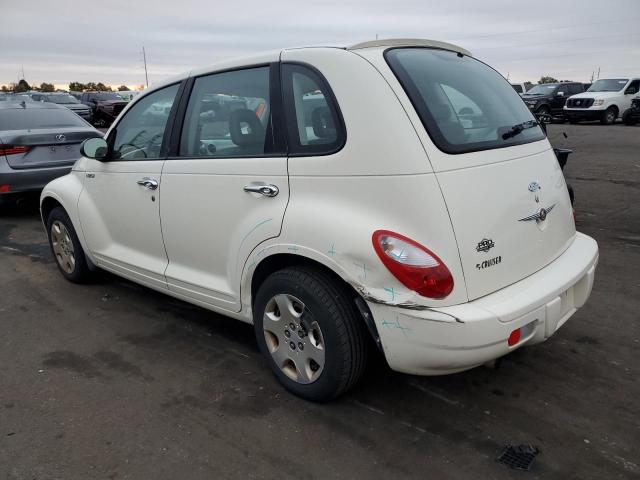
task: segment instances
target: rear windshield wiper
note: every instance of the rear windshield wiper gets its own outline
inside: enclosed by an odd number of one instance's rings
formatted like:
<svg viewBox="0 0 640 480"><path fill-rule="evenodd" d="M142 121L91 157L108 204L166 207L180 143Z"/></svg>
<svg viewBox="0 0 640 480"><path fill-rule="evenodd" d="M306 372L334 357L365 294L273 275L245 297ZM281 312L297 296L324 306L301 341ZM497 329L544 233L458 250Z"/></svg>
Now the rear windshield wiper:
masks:
<svg viewBox="0 0 640 480"><path fill-rule="evenodd" d="M514 125L506 132L502 134L502 140L506 140L515 136L521 133L526 129L535 127L539 125L538 121L534 120L530 120L519 124Z"/></svg>

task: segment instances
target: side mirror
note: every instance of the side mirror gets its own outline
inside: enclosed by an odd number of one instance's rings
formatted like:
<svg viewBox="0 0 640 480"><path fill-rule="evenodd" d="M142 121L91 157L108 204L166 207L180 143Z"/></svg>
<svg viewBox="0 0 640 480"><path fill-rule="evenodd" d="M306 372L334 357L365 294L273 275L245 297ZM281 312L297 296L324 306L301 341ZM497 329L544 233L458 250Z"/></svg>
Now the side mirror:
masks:
<svg viewBox="0 0 640 480"><path fill-rule="evenodd" d="M560 91L556 93L556 96L560 97L564 97L565 93L562 91Z"/></svg>
<svg viewBox="0 0 640 480"><path fill-rule="evenodd" d="M104 138L100 137L95 138L90 138L83 141L81 145L80 150L81 155L85 157L102 161L107 158L108 150L108 145Z"/></svg>

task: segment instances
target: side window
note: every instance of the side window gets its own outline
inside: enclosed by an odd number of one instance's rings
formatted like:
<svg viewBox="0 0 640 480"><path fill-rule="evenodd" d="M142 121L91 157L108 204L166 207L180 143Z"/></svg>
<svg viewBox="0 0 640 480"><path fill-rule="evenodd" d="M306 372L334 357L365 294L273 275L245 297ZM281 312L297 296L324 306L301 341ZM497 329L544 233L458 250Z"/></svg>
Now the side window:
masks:
<svg viewBox="0 0 640 480"><path fill-rule="evenodd" d="M568 96L569 88L567 85L562 85L560 86L559 86L556 92L556 94L562 92L566 98Z"/></svg>
<svg viewBox="0 0 640 480"><path fill-rule="evenodd" d="M195 80L186 111L180 143L179 157L201 157L258 156L273 152L270 91L270 67L260 67L219 73L200 77Z"/></svg>
<svg viewBox="0 0 640 480"><path fill-rule="evenodd" d="M340 149L345 140L344 128L332 92L324 80L310 68L296 64L282 64L282 76L285 111L290 153L296 154L325 154L332 153Z"/></svg>
<svg viewBox="0 0 640 480"><path fill-rule="evenodd" d="M582 85L580 84L574 84L571 86L571 90L570 94L573 94L571 95L582 93L584 90Z"/></svg>
<svg viewBox="0 0 640 480"><path fill-rule="evenodd" d="M130 109L115 127L115 138L113 142L112 159L117 160L140 160L160 158L163 139L169 114L179 88L179 84L175 84L152 93L143 98Z"/></svg>
<svg viewBox="0 0 640 480"><path fill-rule="evenodd" d="M626 93L631 94L639 93L638 92L640 88L640 80L635 80L630 83L626 90Z"/></svg>

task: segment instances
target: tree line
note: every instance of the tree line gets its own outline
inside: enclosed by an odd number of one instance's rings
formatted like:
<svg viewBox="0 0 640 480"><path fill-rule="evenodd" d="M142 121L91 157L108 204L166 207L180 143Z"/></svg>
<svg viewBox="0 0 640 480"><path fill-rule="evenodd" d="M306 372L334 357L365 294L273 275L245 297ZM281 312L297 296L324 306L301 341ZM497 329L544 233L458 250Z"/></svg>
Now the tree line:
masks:
<svg viewBox="0 0 640 480"><path fill-rule="evenodd" d="M20 93L35 90L43 92L55 92L55 87L53 83L42 82L40 86L34 85L30 85L25 79L21 79L16 83L11 83L8 87L4 84L0 89L3 92L11 92ZM68 86L69 91L114 91L111 87L101 82L96 83L94 82L83 83L79 82L70 82ZM126 86L122 85L117 88L117 91L127 91L130 89Z"/></svg>

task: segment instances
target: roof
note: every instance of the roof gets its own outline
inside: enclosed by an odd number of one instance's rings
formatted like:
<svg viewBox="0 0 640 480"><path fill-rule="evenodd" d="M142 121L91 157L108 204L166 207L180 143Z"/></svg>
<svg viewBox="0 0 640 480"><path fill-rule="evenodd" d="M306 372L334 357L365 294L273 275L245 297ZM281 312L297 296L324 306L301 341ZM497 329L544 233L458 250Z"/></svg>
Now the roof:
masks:
<svg viewBox="0 0 640 480"><path fill-rule="evenodd" d="M425 47L453 51L469 56L473 55L467 50L450 43L426 39L380 39L351 45L346 47L347 50L355 50L368 48L387 47Z"/></svg>

